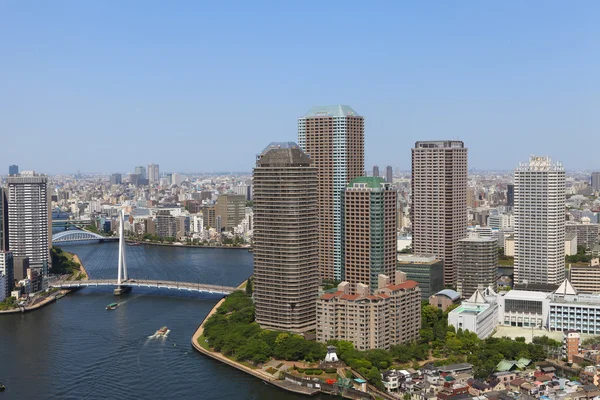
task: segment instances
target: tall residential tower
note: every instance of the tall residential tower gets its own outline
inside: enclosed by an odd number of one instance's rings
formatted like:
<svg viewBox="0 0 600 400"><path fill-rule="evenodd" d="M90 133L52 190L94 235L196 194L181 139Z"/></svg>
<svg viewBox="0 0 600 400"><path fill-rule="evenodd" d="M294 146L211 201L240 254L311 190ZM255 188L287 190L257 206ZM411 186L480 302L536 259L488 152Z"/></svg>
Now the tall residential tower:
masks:
<svg viewBox="0 0 600 400"><path fill-rule="evenodd" d="M448 141L418 141L412 151L412 201L411 212L413 253L419 255L432 255L444 261L444 285L454 285L457 281L457 275L455 263L458 241L466 237L468 221L467 210L467 151L462 141Z"/></svg>
<svg viewBox="0 0 600 400"><path fill-rule="evenodd" d="M47 184L47 177L27 171L18 176L8 177L8 206L9 228L9 246L15 257L29 257L30 267L37 269L45 276L48 272L49 255L50 221L51 215L49 211L50 207Z"/></svg>
<svg viewBox="0 0 600 400"><path fill-rule="evenodd" d="M373 292L378 288L378 276L382 274L393 278L396 270L397 245L396 234L396 213L397 191L392 185L380 177L360 177L351 181L344 193L344 211L343 226L344 230L343 249L343 268L342 279L350 283L353 288L358 284L366 284Z"/></svg>
<svg viewBox="0 0 600 400"><path fill-rule="evenodd" d="M514 204L515 227L515 264L514 275L515 283L550 284L561 284L565 278L565 171L561 163L554 162L548 157L541 157L531 156L529 162L521 163L514 171Z"/></svg>
<svg viewBox="0 0 600 400"><path fill-rule="evenodd" d="M346 105L314 107L306 114L298 119L298 143L309 155L313 164L317 168L318 178L319 240L319 270L321 277L325 279L340 280L342 275L342 195L345 188L352 179L364 175L364 118L360 116L350 107Z"/></svg>
<svg viewBox="0 0 600 400"><path fill-rule="evenodd" d="M318 263L318 218L317 195L317 169L312 165L309 157L296 143L271 143L257 158L256 166L253 172L254 202L253 210L254 214L253 248L254 258L254 295L256 311L256 321L262 328L300 333L315 329L319 278Z"/></svg>

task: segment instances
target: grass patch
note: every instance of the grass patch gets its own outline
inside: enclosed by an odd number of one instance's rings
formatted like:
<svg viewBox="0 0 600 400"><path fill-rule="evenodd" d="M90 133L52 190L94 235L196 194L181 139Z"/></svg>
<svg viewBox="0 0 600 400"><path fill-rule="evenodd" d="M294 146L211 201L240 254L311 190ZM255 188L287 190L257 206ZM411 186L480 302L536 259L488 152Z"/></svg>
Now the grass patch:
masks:
<svg viewBox="0 0 600 400"><path fill-rule="evenodd" d="M210 351L211 350L209 345L205 340L207 339L203 336L205 335L201 335L198 339L197 341L200 346L205 349Z"/></svg>

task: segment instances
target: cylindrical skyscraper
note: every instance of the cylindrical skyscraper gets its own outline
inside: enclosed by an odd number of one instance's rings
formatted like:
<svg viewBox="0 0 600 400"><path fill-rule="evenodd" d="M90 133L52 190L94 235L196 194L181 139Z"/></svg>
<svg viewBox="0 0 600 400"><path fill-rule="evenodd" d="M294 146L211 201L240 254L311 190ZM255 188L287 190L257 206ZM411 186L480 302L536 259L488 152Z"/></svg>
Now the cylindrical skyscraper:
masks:
<svg viewBox="0 0 600 400"><path fill-rule="evenodd" d="M256 311L256 321L262 328L300 333L315 329L319 277L318 262L318 218L317 195L317 169L313 166L308 155L295 143L272 143L258 156L253 175L254 201L253 209L254 217L253 243L254 263L254 295Z"/></svg>

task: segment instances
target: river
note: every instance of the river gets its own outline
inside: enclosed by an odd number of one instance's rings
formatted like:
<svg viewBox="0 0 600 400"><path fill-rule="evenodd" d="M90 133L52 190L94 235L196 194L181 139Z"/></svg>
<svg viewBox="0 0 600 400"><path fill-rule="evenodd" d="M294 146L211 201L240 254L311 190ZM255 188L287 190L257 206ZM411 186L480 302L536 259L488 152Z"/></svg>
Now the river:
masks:
<svg viewBox="0 0 600 400"><path fill-rule="evenodd" d="M0 399L271 399L307 399L267 385L257 379L195 352L190 343L191 337L204 317L218 300L217 296L173 293L158 289L135 289L120 300L125 303L114 311L106 311L105 306L116 299L109 288L86 288L65 297L54 303L31 313L0 316L0 379L7 387ZM238 285L252 273L252 254L243 250L160 247L159 246L127 246L127 260L130 277L231 285ZM115 278L117 269L117 243L64 245L63 249L78 254L92 278ZM167 325L172 331L166 340L147 338L163 325Z"/></svg>

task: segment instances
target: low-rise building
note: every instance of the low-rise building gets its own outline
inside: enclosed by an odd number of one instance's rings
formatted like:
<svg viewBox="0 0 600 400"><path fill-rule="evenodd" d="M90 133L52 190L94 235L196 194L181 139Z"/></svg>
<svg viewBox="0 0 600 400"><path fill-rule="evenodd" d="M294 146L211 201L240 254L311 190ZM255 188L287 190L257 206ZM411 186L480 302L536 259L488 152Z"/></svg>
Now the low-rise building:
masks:
<svg viewBox="0 0 600 400"><path fill-rule="evenodd" d="M571 284L568 280L565 280L555 292L550 297L549 331L555 331L576 330L582 333L587 334L600 335L600 295L590 294L580 294Z"/></svg>
<svg viewBox="0 0 600 400"><path fill-rule="evenodd" d="M577 291L581 293L595 293L600 294L600 265L598 257L591 260L590 265L570 265L570 282Z"/></svg>
<svg viewBox="0 0 600 400"><path fill-rule="evenodd" d="M442 311L446 311L449 307L455 304L459 304L461 301L461 295L457 292L451 289L444 289L429 297L429 304L442 310Z"/></svg>
<svg viewBox="0 0 600 400"><path fill-rule="evenodd" d="M372 295L368 286L363 284L356 284L355 294L350 294L350 283L342 282L335 293L326 293L317 300L317 341L324 343L330 340L344 340L352 342L357 350L365 350L378 348L388 349L393 345L410 342L418 339L421 322L421 298L418 283L410 280L396 284L390 284L390 279L386 276L380 274L379 287Z"/></svg>
<svg viewBox="0 0 600 400"><path fill-rule="evenodd" d="M456 330L460 329L464 330L468 330L477 334L480 339L484 339L491 335L498 322L498 313L497 294L489 288L484 291L478 290L467 300L462 302L460 306L451 311L448 315L448 324L454 326Z"/></svg>
<svg viewBox="0 0 600 400"><path fill-rule="evenodd" d="M523 290L512 290L504 295L498 297L498 301L499 311L498 315L500 324L505 326L528 327L546 327L548 318L550 300L549 299L549 293Z"/></svg>
<svg viewBox="0 0 600 400"><path fill-rule="evenodd" d="M443 279L443 261L439 260L434 256L422 256L407 254L398 254L397 259L397 269L405 273L408 280L413 280L419 283L421 291L422 300L428 300L430 297L444 288Z"/></svg>
<svg viewBox="0 0 600 400"><path fill-rule="evenodd" d="M573 362L573 356L579 354L581 349L580 345L581 341L579 332L572 330L564 331L562 345L563 354L563 358L567 358L568 362Z"/></svg>

